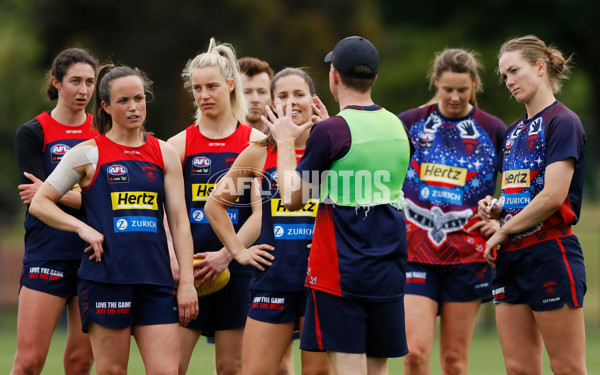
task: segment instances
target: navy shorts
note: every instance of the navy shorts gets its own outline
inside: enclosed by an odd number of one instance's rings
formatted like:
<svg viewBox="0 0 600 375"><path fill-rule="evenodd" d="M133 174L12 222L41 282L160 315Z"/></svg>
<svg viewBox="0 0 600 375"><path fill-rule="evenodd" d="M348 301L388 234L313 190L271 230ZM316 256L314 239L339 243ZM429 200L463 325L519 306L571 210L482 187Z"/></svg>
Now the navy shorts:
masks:
<svg viewBox="0 0 600 375"><path fill-rule="evenodd" d="M249 285L252 276L246 275L231 274L230 279L224 288L215 293L203 296L198 298L199 308L199 313L196 319L192 320L186 327L192 329L201 331L205 335L213 336L215 331L238 329L244 327L247 316L249 297Z"/></svg>
<svg viewBox="0 0 600 375"><path fill-rule="evenodd" d="M77 274L81 261L79 260L43 260L39 261L33 261L23 265L20 283L20 287L24 286L30 289L46 293L60 297L69 298L77 296Z"/></svg>
<svg viewBox="0 0 600 375"><path fill-rule="evenodd" d="M408 352L405 331L404 306L403 298L391 301L379 302L348 299L315 290L310 290L300 347L302 350L315 351L331 351L347 353L365 353L370 357L386 358L405 356Z"/></svg>
<svg viewBox="0 0 600 375"><path fill-rule="evenodd" d="M179 323L178 307L175 288L162 286L143 284L110 284L80 279L78 284L79 302L83 332L88 332L88 325L90 321L104 327L120 329L134 326Z"/></svg>
<svg viewBox="0 0 600 375"><path fill-rule="evenodd" d="M572 307L582 307L584 296L587 290L585 269L582 249L576 236L572 236L545 241L519 250L511 251L498 251L496 262L496 275L492 283L494 303L508 302L514 304L527 304L535 311L545 311L557 309L563 307L565 303Z"/></svg>
<svg viewBox="0 0 600 375"><path fill-rule="evenodd" d="M418 295L427 297L439 303L444 302L466 302L479 300L488 301L492 299L491 288L491 282L493 278L494 270L486 263L473 263L453 265L434 265L408 262L406 275L405 294Z"/></svg>
<svg viewBox="0 0 600 375"><path fill-rule="evenodd" d="M250 304L248 310L248 317L260 321L270 323L282 323L297 322L305 313L307 295L306 291L296 292L280 292L256 290L252 290L250 294Z"/></svg>

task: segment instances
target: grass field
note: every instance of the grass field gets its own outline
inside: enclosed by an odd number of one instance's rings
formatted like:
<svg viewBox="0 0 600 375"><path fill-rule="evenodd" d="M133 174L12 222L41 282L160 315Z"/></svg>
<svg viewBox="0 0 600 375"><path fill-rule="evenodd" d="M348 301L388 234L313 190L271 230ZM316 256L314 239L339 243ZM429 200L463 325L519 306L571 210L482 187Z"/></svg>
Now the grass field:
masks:
<svg viewBox="0 0 600 375"><path fill-rule="evenodd" d="M600 375L600 204L589 205L584 201L580 223L575 227L575 231L580 239L585 253L588 287L584 308L586 319L587 345L587 367L590 375ZM496 375L505 374L501 350L495 330L493 306L488 303L481 310L472 344L469 366L469 374ZM12 308L5 308L0 313L0 374L8 374L12 364L16 343L16 311ZM189 368L189 374L209 375L214 373L214 348L203 340L197 346ZM61 329L56 330L43 374L62 374L62 353L65 342L65 332ZM137 347L132 342L129 370L129 374L144 374L144 368ZM432 374L440 374L438 343L436 341L432 358ZM392 359L389 364L390 374L402 374L402 359ZM300 374L298 342L295 340L294 362L296 374ZM544 366L544 374L551 374L547 357Z"/></svg>
<svg viewBox="0 0 600 375"><path fill-rule="evenodd" d="M505 374L500 345L494 328L485 328L480 325L474 335L469 365L469 374L496 375ZM15 343L16 312L12 310L1 313L2 323L0 330L0 374L8 374L14 357ZM195 350L189 369L188 374L208 375L213 374L214 364L214 347L201 339ZM62 374L62 353L66 338L64 330L58 329L55 333L43 374ZM588 329L587 346L587 358L589 374L600 374L600 329ZM132 341L129 369L129 374L144 374L144 367L134 342ZM396 358L389 361L390 374L402 374L402 359ZM441 374L438 356L440 351L434 350L432 361L432 374ZM301 374L298 344L296 339L294 354L294 363L297 374ZM547 358L545 357L544 374L551 374Z"/></svg>

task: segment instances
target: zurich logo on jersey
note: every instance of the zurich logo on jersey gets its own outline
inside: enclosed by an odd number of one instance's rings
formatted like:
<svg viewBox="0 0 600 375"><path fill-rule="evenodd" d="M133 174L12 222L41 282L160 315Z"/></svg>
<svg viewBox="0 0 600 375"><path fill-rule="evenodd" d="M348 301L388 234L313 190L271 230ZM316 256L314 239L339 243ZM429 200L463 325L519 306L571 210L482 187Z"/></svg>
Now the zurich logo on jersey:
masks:
<svg viewBox="0 0 600 375"><path fill-rule="evenodd" d="M128 170L125 166L118 164L114 164L107 167L107 177L109 183L113 183L128 182Z"/></svg>
<svg viewBox="0 0 600 375"><path fill-rule="evenodd" d="M284 232L284 230L282 226L277 225L275 226L274 227L274 234L276 238L281 238L283 236Z"/></svg>
<svg viewBox="0 0 600 375"><path fill-rule="evenodd" d="M58 163L66 153L70 150L70 146L63 144L57 144L51 147L51 161L54 163Z"/></svg>
<svg viewBox="0 0 600 375"><path fill-rule="evenodd" d="M210 172L210 167L212 163L211 159L207 157L201 156L202 157L197 157L192 160L192 174L209 174Z"/></svg>
<svg viewBox="0 0 600 375"><path fill-rule="evenodd" d="M148 232L157 233L157 217L139 216L126 216L124 217L118 217L113 219L115 233L132 232Z"/></svg>
<svg viewBox="0 0 600 375"><path fill-rule="evenodd" d="M290 240L298 240L302 239L311 241L314 229L314 224L281 224L273 226L273 231L275 239Z"/></svg>
<svg viewBox="0 0 600 375"><path fill-rule="evenodd" d="M192 208L190 211L190 223L195 224L210 224L204 213L204 208ZM239 210L237 209L230 208L226 210L231 221L234 225L238 224Z"/></svg>

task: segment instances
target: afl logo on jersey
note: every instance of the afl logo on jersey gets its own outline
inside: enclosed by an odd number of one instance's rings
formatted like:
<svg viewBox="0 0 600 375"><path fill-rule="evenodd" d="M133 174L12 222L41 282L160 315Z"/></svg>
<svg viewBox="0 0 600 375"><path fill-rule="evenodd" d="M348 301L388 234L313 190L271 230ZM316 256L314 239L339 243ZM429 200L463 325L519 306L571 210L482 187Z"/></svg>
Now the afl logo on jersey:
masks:
<svg viewBox="0 0 600 375"><path fill-rule="evenodd" d="M269 179L270 183L271 189L277 189L278 187L278 175L277 171L275 171L269 174L271 178Z"/></svg>
<svg viewBox="0 0 600 375"><path fill-rule="evenodd" d="M206 174L210 174L210 167L212 162L211 159L203 156L199 157L197 157L192 160L192 174L200 174L204 175Z"/></svg>
<svg viewBox="0 0 600 375"><path fill-rule="evenodd" d="M70 146L63 144L57 144L51 147L51 161L54 163L58 163L66 153L70 150Z"/></svg>
<svg viewBox="0 0 600 375"><path fill-rule="evenodd" d="M114 164L107 167L107 177L109 183L114 183L129 182L128 177L128 170L125 166L118 164Z"/></svg>
<svg viewBox="0 0 600 375"><path fill-rule="evenodd" d="M514 144L514 138L508 138L506 142L505 147L503 153L504 156L506 156L510 155L512 148Z"/></svg>
<svg viewBox="0 0 600 375"><path fill-rule="evenodd" d="M430 132L423 132L419 134L419 138L418 145L421 148L431 148L433 144L433 142L435 138L435 134Z"/></svg>

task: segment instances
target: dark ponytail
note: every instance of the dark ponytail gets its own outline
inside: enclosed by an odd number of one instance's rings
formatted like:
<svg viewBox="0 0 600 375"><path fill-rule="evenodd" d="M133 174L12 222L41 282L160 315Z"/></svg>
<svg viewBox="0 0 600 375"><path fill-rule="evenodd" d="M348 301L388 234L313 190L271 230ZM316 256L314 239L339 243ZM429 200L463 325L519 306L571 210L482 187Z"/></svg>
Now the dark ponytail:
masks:
<svg viewBox="0 0 600 375"><path fill-rule="evenodd" d="M146 74L141 71L137 68L131 68L127 66L116 66L113 64L106 64L100 68L97 78L97 83L95 87L95 92L92 127L100 134L106 134L112 127L112 117L106 112L102 106L102 102L110 104L110 98L111 82L116 79L131 76L139 77L144 87L145 94L152 98L152 81L148 78ZM145 131L142 127L144 133Z"/></svg>

